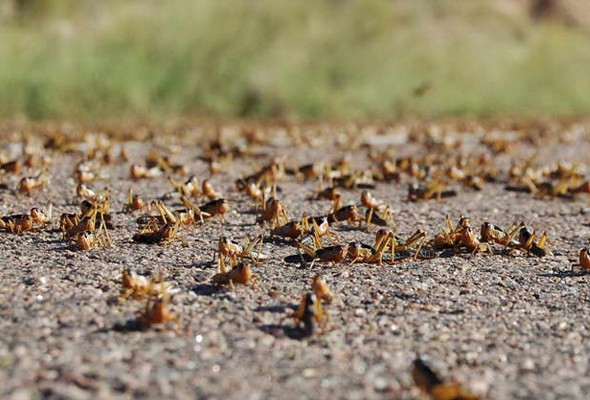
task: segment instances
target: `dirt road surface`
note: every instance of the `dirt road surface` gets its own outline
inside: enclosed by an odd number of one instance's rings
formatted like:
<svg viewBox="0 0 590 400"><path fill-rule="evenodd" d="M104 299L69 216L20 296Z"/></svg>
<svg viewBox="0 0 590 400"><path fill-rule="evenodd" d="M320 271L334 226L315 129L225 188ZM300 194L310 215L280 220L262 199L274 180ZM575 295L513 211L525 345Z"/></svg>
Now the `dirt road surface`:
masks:
<svg viewBox="0 0 590 400"><path fill-rule="evenodd" d="M402 124L380 129L322 125L300 128L305 144L295 146L294 133L280 127L266 127L267 141L250 146L251 156L221 162L222 172L211 176L198 127L175 136L156 135L153 141L130 140L124 143L130 161L118 160L121 143L113 142L114 162L101 167L102 179L88 185L97 190L109 187L114 227L112 248L75 250L57 229L59 214L77 212L81 199L76 197L75 166L93 146L95 136L67 152L48 151L50 184L28 197L14 191L20 178L40 168L2 175L0 214L24 213L51 200L54 214L50 227L20 235L0 232L2 263L0 270L0 397L7 399L68 398L318 399L323 398L370 399L423 398L411 379L410 367L417 354L427 359L441 375L486 399L585 398L590 393L589 362L589 278L578 269L570 272L581 248L590 245L588 198L585 193L566 200L504 190L511 162L536 156L530 165L555 166L558 161L577 163L583 175L590 160L589 125L561 125L545 131L530 127L478 127L423 127L415 130ZM429 260L405 260L392 265L286 263L285 259L298 251L287 242L266 241L262 249L269 259L251 267L260 280L248 286L217 287L209 281L217 271L214 260L218 239L223 235L239 241L269 231L254 221L253 202L235 188L234 180L259 169L275 157L283 157L288 167L347 158L351 170L365 170L374 165L368 155L387 150L392 157L455 154L485 154L499 171L499 181L486 183L480 192L453 182L457 197L413 202L407 200L407 184L415 179L403 173L400 182L377 182L372 195L391 207L398 235L405 238L419 228L427 232L429 240L444 228L446 214L456 223L461 215L469 216L476 233L485 220L503 227L522 221L540 233L546 230L553 255L538 257L493 246L493 253L448 252ZM231 204L225 225L217 217L195 227L181 227L176 240L164 245L141 245L130 240L138 230L135 219L148 211L122 212L129 187L147 200L163 197L172 210L181 205L165 177L131 181L129 164L142 162L151 149L186 167L201 180L206 177ZM182 322L138 330L131 323L144 306L144 301L117 301L125 267L146 274L161 273L179 289L169 306ZM325 331L306 339L297 337L292 315L315 274L323 274L335 294ZM278 180L279 196L293 219L330 212L330 201L309 199L317 192L317 181L288 175ZM376 228L338 223L332 227L337 236L323 243L373 242ZM3 141L2 154L8 159L22 155L22 144L12 135ZM342 204L359 204L361 189L342 190ZM494 136L511 150L495 152L481 142ZM231 126L223 131L226 146L237 143Z"/></svg>

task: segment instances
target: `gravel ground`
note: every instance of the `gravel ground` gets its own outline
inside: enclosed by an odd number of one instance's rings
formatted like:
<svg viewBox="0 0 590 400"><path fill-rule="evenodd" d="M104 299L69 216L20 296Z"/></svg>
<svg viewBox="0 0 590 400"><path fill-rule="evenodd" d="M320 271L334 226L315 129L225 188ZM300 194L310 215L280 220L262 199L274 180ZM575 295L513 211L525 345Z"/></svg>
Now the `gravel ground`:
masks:
<svg viewBox="0 0 590 400"><path fill-rule="evenodd" d="M273 139L255 148L258 155L223 164L223 173L211 176L212 185L231 201L225 225L215 218L202 226L180 229L177 240L167 245L142 245L131 242L140 212L121 213L129 187L147 199L159 197L171 190L164 177L137 181L129 180L129 163L142 161L152 147L168 154L200 178L209 177L208 164L200 159L202 138L197 128L178 136L164 136L152 142L129 141L125 145L131 155L130 162L117 162L104 168L105 180L91 184L95 188L110 187L114 223L113 248L74 251L57 232L49 229L17 235L0 232L3 265L0 271L0 397L8 399L51 398L173 398L234 399L290 398L404 399L421 398L410 377L410 365L417 355L426 356L437 371L486 399L520 398L585 398L590 394L588 276L570 271L580 248L588 245L589 227L586 195L571 200L538 198L530 194L504 191L503 184L486 184L481 192L458 186L458 197L437 201L407 202L407 176L399 183L378 183L372 194L392 208L398 233L405 237L421 227L432 237L444 227L445 214L456 222L461 214L469 216L476 227L486 220L504 227L522 220L539 231L547 231L554 255L542 258L504 253L497 246L494 254L465 254L387 265L304 265L285 263L284 258L297 252L289 244L265 243L263 249L270 259L252 268L260 279L254 285L224 289L209 284L217 269L213 262L218 238L223 235L239 240L261 233L249 199L237 192L233 181L276 156L286 156L291 165L348 157L352 169L369 166L368 151L389 149L396 155L424 155L426 142L439 141L428 149L490 153L480 142L485 129L455 135L449 128L407 138L402 128L366 129L351 136L346 129L335 127L330 141L315 133L331 129L322 125L309 130L312 145L293 146L280 128L266 130ZM139 301L118 302L122 269L129 267L142 273L162 273L180 289L171 302L171 309L182 318L180 331L169 325L142 330L120 329L143 308ZM497 131L501 137L515 137L512 153L496 155L493 162L504 171L512 160L536 155L536 161L546 165L559 160L589 164L590 132L585 124L557 128L559 134ZM74 167L82 158L78 151L58 155L51 153L51 185L27 198L13 191L22 175L3 175L0 214L22 213L51 199L55 215L76 211L81 199L75 197ZM336 296L325 332L304 340L293 337L292 313L315 273L324 274ZM280 196L292 218L328 212L330 202L309 200L318 185L289 176L280 182ZM373 241L375 228L369 231L342 224L334 227L338 242ZM344 204L359 203L360 190L343 191ZM19 153L19 143L4 139L3 154ZM346 142L365 143L360 147L343 146ZM165 203L176 206L173 198Z"/></svg>

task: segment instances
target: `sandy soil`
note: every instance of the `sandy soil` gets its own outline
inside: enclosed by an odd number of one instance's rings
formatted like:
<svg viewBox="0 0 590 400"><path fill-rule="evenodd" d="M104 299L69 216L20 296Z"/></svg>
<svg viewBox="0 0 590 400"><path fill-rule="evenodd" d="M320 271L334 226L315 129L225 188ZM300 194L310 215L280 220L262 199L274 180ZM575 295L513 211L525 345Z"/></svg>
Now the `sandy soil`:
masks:
<svg viewBox="0 0 590 400"><path fill-rule="evenodd" d="M588 275L570 271L580 248L589 245L588 198L583 195L572 200L539 198L530 194L504 191L504 184L487 183L481 192L457 186L458 197L437 201L408 202L406 176L401 183L378 183L372 194L392 207L398 234L406 238L419 227L432 236L444 227L444 215L450 215L455 223L461 214L470 217L475 227L488 220L503 227L522 220L538 231L548 231L553 255L542 258L504 252L496 245L494 254L461 254L389 265L299 265L285 262L284 257L298 253L289 244L265 243L263 249L270 259L252 270L261 278L252 286L236 286L234 290L211 286L210 279L217 271L213 262L218 238L223 235L239 240L264 231L255 221L251 201L237 191L233 181L276 156L286 156L292 165L347 156L353 169L369 166L368 147L352 149L319 143L319 147L294 146L277 133L270 144L257 147L260 157L240 159L224 166L224 173L211 176L212 185L231 201L226 225L215 219L202 226L181 229L177 240L167 245L142 245L131 242L140 212L121 214L128 188L150 200L171 191L164 177L138 181L129 180L129 163L141 161L152 147L169 148L164 139L158 143L127 142L131 160L106 166L103 171L109 178L91 185L98 189L107 186L111 189L114 246L108 249L74 250L52 229L18 235L0 232L3 265L0 269L0 397L8 399L51 398L172 398L235 399L290 398L408 399L421 397L412 381L409 368L417 355L425 356L440 373L485 398L584 398L590 393ZM121 270L128 267L143 273L162 273L180 289L171 302L171 309L181 316L182 332L176 332L173 325L140 330L125 329L144 304L136 301L119 302ZM3 175L0 214L20 213L51 200L55 215L78 210L73 169L82 156L76 152L52 156L50 186L28 198L13 191L22 175ZM514 154L497 156L493 162L505 172L511 159L537 155L536 161L546 164L561 160L589 163L589 130L583 126L563 132L566 138L548 135L539 145L523 140L514 143ZM290 316L316 273L323 273L337 297L328 309L331 319L323 333L304 340L292 337L294 323ZM292 218L329 212L330 202L308 200L316 192L316 182L287 177L279 182L280 196ZM389 143L394 154L424 154L424 143L407 141L396 129L379 135L368 129L355 139L381 150ZM184 164L198 177L209 177L207 162L200 160L199 136L180 138L185 144L171 152L173 161ZM334 227L339 244L355 240L371 243L375 232L340 224ZM480 143L482 131L472 134L450 135L448 140L462 139L464 151L490 153ZM344 204L359 203L360 190L343 190ZM5 141L4 153L18 152L19 146ZM173 197L165 202L173 208L179 202ZM443 141L446 135L430 135Z"/></svg>

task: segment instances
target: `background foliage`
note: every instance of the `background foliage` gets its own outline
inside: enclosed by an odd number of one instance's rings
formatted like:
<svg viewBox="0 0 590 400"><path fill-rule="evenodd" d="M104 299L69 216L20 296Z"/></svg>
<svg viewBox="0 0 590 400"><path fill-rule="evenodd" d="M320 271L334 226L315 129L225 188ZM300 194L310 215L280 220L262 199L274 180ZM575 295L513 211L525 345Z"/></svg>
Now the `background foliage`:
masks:
<svg viewBox="0 0 590 400"><path fill-rule="evenodd" d="M273 117L277 116L353 118L392 117L411 114L432 117L450 115L496 116L501 115L578 115L590 112L590 32L572 11L536 15L529 1L508 0L357 0L294 1L290 0L101 0L4 0L0 13L0 117L40 119L157 118L181 115L216 117Z"/></svg>

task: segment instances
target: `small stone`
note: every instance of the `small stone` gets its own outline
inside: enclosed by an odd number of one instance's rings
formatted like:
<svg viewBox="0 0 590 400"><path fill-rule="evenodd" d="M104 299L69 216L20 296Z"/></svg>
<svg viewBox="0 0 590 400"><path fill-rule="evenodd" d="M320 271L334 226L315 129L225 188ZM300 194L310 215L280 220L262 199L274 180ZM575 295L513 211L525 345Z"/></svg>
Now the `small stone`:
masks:
<svg viewBox="0 0 590 400"><path fill-rule="evenodd" d="M536 366L533 360L531 359L525 359L521 364L521 370L526 371L534 371L536 367Z"/></svg>
<svg viewBox="0 0 590 400"><path fill-rule="evenodd" d="M567 329L568 325L566 322L561 322L557 325L556 330L559 331L563 331Z"/></svg>
<svg viewBox="0 0 590 400"><path fill-rule="evenodd" d="M374 379L373 385L374 389L379 392L384 392L389 386L387 379L386 379L383 377L378 377Z"/></svg>
<svg viewBox="0 0 590 400"><path fill-rule="evenodd" d="M311 368L307 368L303 370L302 375L305 378L312 378L316 376L317 376L317 372L315 369Z"/></svg>

